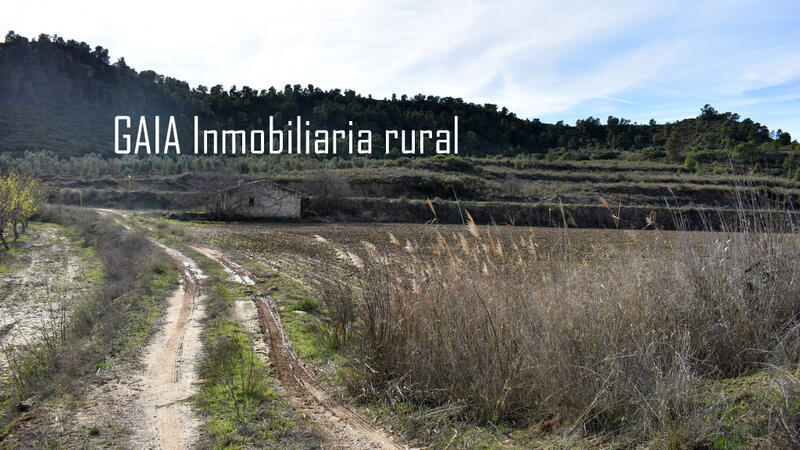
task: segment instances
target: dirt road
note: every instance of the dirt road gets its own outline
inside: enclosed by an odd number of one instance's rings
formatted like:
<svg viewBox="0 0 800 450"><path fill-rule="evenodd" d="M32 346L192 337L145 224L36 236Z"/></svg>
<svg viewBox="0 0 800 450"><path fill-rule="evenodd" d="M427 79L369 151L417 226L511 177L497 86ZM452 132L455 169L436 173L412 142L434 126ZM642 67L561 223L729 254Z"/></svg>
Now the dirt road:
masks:
<svg viewBox="0 0 800 450"><path fill-rule="evenodd" d="M191 447L196 439L199 421L195 416L188 401L195 391L194 386L197 380L195 363L200 359L202 346L200 338L202 328L200 321L204 316L203 304L200 300L199 279L203 278L203 274L192 260L175 250L157 243L175 261L180 270L182 278L181 287L169 298L164 328L147 348L145 359L146 371L142 378L143 389L140 402L150 423L150 433L157 438L160 448L172 450Z"/></svg>
<svg viewBox="0 0 800 450"><path fill-rule="evenodd" d="M197 375L196 366L201 357L202 345L201 337L202 329L201 321L205 315L200 288L200 281L205 276L194 261L180 252L157 242L151 241L161 248L173 259L181 274L181 286L169 297L163 327L156 335L146 349L144 359L146 369L135 384L142 387L137 399L139 406L144 413L146 426L137 431L136 441L169 450L189 448L194 445L199 434L200 421L193 412L189 400L196 391ZM100 212L112 217L127 229L131 228L123 222L129 217L116 211L100 209Z"/></svg>
<svg viewBox="0 0 800 450"><path fill-rule="evenodd" d="M309 418L332 447L339 448L374 449L404 449L386 432L380 429L340 402L319 384L294 351L287 337L274 299L269 296L253 295L252 299L257 309L261 327L270 348L270 357L276 368L278 378L289 396L288 400L299 413ZM191 247L196 251L219 262L233 278L246 284L255 284L256 277L241 266L233 262L218 251L200 247Z"/></svg>
<svg viewBox="0 0 800 450"><path fill-rule="evenodd" d="M199 279L203 276L196 264L190 259L176 250L158 244L177 262L183 278L182 287L170 298L164 329L148 348L146 359L147 371L143 378L142 406L150 419L150 433L157 437L160 448L173 449L191 446L197 429L197 421L186 401L193 392L192 386L195 380L194 360L199 359L201 329L198 321L204 314L199 296ZM252 300L255 306L264 338L269 347L269 356L276 367L277 375L288 396L288 401L299 414L310 419L314 427L324 438L330 447L362 449L402 449L392 437L337 400L319 384L294 351L286 335L274 299L269 296L252 295ZM220 263L234 282L256 285L256 276L215 250L201 247L189 246L194 250ZM117 211L102 211L120 218L128 218Z"/></svg>

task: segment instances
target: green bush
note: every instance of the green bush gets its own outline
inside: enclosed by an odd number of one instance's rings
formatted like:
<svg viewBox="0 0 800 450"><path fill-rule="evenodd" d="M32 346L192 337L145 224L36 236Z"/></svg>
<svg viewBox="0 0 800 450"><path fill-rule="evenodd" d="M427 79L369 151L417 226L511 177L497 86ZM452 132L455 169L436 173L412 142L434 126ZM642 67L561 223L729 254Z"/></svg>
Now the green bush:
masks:
<svg viewBox="0 0 800 450"><path fill-rule="evenodd" d="M291 310L296 311L303 311L312 314L319 312L319 304L315 301L309 298L304 298L297 301L291 306Z"/></svg>
<svg viewBox="0 0 800 450"><path fill-rule="evenodd" d="M474 170L475 166L469 161L462 157L451 156L447 156L442 159L444 165L447 169L463 172L469 172Z"/></svg>
<svg viewBox="0 0 800 450"><path fill-rule="evenodd" d="M699 163L693 154L688 154L685 159L684 162L684 168L689 171L696 172L699 166Z"/></svg>

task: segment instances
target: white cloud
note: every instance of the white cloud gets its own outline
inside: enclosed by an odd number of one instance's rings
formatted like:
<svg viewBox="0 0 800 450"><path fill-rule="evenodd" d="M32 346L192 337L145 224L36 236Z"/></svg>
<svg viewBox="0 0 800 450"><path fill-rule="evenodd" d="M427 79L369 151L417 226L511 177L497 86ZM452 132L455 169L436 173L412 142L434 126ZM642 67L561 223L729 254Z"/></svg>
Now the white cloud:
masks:
<svg viewBox="0 0 800 450"><path fill-rule="evenodd" d="M149 69L197 84L249 85L254 88L312 83L323 88L348 88L377 96L423 93L505 105L522 116L575 113L585 103L603 99L622 108L640 107L647 102L658 117L658 98L673 109L676 98L693 105L700 99L710 102L745 97L744 92L793 80L800 76L800 61L794 39L774 39L768 46L755 39L768 32L748 24L771 17L758 2L741 2L735 9L727 2L588 1L512 0L496 2L469 0L404 1L274 2L241 1L186 3L145 0L123 6L94 0L80 4L51 1L18 2L4 7L0 26L28 36L53 33L109 48L113 58L124 56L128 64L140 70Z"/></svg>

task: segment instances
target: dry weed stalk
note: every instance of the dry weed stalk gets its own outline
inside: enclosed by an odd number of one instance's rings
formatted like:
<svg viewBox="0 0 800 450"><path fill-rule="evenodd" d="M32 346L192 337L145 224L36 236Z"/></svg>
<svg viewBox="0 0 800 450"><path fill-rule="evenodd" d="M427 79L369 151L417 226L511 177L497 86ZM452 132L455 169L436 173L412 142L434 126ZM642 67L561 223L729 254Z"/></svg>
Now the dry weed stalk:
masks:
<svg viewBox="0 0 800 450"><path fill-rule="evenodd" d="M364 244L367 258L350 259L354 284L340 284L330 304L346 304L350 345L359 356L347 381L359 392L396 396L425 405L457 405L461 416L485 421L508 420L539 421L563 416L572 424L565 432L631 432L644 438L704 443L717 425L700 390L703 379L720 379L748 374L770 364L783 366L800 363L800 261L796 256L800 248L794 229L750 215L714 234L642 232L640 249L620 249L596 244L603 253L576 255L568 238L542 252L534 234L511 241L491 228L481 229L467 212L466 232L446 236L437 232L428 247L388 235L389 247Z"/></svg>

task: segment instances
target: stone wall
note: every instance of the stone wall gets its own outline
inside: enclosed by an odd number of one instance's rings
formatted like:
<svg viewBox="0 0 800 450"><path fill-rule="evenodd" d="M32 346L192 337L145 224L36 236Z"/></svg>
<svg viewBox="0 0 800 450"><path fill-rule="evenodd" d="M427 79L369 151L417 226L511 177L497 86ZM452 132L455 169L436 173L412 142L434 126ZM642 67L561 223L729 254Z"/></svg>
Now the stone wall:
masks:
<svg viewBox="0 0 800 450"><path fill-rule="evenodd" d="M257 181L230 188L217 193L214 202L213 215L222 218L242 218L246 219L269 218L301 218L301 197L297 193L266 181L261 182Z"/></svg>

